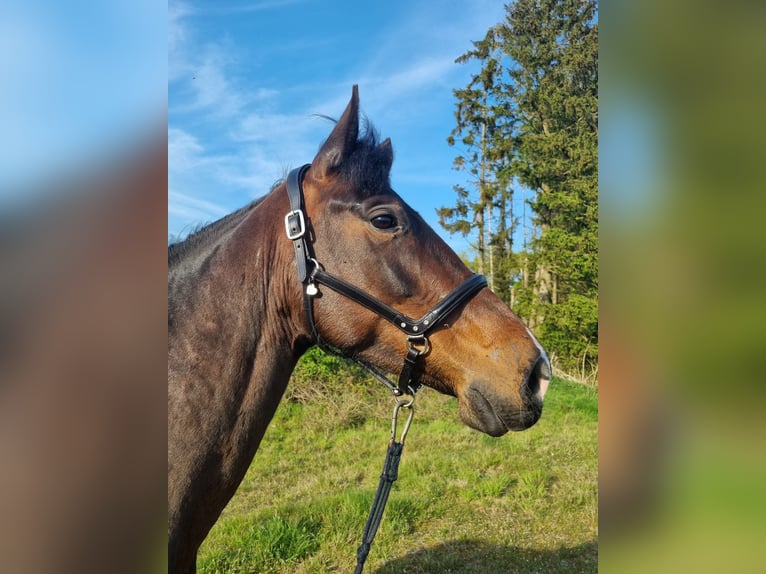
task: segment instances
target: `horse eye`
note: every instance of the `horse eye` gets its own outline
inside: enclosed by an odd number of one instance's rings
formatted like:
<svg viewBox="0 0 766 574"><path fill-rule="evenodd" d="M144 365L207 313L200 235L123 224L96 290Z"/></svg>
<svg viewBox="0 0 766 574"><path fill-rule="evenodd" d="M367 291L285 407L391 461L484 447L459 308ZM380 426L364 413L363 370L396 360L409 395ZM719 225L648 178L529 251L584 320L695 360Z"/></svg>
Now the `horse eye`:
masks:
<svg viewBox="0 0 766 574"><path fill-rule="evenodd" d="M378 229L385 230L391 229L397 226L396 218L392 215L388 214L382 214L376 216L371 219L371 223L374 227Z"/></svg>

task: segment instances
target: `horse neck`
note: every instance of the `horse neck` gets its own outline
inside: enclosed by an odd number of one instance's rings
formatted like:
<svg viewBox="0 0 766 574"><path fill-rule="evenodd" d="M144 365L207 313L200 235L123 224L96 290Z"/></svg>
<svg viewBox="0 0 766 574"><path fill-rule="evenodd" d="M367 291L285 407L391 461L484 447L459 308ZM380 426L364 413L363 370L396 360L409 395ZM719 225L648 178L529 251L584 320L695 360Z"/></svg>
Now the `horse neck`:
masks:
<svg viewBox="0 0 766 574"><path fill-rule="evenodd" d="M243 417L251 420L238 422L264 428L281 396L297 360L310 344L303 317L300 287L294 277L292 247L285 237L281 224L288 209L287 202L273 193L244 215L243 219L171 271L170 286L184 303L176 310L171 296L170 355L175 378L184 379L222 400L215 408L225 411L228 422Z"/></svg>
<svg viewBox="0 0 766 574"><path fill-rule="evenodd" d="M297 359L310 342L303 323L300 286L289 266L295 265L289 255L293 248L280 229L287 205L280 217L280 201L268 198L258 206L226 220L181 249L169 268L168 439L168 508L171 554L176 561L188 560L193 566L196 550L245 475L280 400Z"/></svg>
<svg viewBox="0 0 766 574"><path fill-rule="evenodd" d="M248 313L252 320L250 330L255 339L256 349L278 350L280 355L289 355L293 364L310 344L310 337L305 325L301 286L297 280L292 243L286 239L283 223L284 215L290 208L283 188L278 188L263 200L257 208L248 213L241 223L232 230L223 254L226 267L235 270L227 278L235 313Z"/></svg>

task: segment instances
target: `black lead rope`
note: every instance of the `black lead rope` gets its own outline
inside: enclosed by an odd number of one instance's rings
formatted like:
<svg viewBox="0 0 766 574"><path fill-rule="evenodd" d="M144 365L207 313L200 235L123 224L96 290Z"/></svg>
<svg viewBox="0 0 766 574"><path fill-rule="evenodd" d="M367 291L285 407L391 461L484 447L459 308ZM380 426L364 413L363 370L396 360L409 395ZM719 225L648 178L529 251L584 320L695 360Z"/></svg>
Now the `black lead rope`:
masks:
<svg viewBox="0 0 766 574"><path fill-rule="evenodd" d="M398 469L402 453L403 445L398 442L394 442L389 445L379 483L363 533L362 543L357 549L357 563L353 574L361 574L382 518L393 483L398 477Z"/></svg>
<svg viewBox="0 0 766 574"><path fill-rule="evenodd" d="M391 437L379 483L363 533L362 542L357 551L357 563L353 574L362 574L364 566L380 524L392 486L398 477L398 470L405 441L414 413L414 396L410 399L396 399L392 421L392 428ZM396 440L396 429L399 410L405 408L410 411L399 441Z"/></svg>

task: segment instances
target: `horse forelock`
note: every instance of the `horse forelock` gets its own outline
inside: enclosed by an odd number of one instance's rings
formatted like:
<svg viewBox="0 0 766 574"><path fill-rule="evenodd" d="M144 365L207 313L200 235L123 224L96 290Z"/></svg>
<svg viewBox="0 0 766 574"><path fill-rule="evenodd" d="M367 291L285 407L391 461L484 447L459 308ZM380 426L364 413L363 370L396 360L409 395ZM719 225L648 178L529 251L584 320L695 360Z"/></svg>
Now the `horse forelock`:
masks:
<svg viewBox="0 0 766 574"><path fill-rule="evenodd" d="M352 149L339 168L339 173L347 185L351 186L359 193L363 195L373 195L384 190L390 186L390 170L393 159L393 152L390 145L381 145L379 133L367 118L362 117L362 129Z"/></svg>

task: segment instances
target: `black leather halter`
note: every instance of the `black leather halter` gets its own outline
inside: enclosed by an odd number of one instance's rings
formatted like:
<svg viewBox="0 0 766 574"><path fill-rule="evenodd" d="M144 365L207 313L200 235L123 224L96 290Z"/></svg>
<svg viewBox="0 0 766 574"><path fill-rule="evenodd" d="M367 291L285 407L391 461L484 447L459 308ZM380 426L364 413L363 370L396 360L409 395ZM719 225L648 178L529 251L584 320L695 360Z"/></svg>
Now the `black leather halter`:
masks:
<svg viewBox="0 0 766 574"><path fill-rule="evenodd" d="M483 275L474 274L442 299L419 319L414 319L378 300L364 291L342 279L323 270L317 260L312 257L307 239L307 217L304 212L302 182L310 163L289 172L287 180L287 188L291 209L285 217L285 226L288 239L293 242L299 279L304 285L304 304L309 325L316 343L323 349L342 356L346 355L325 342L317 331L313 309L313 297L319 293L316 284L323 285L367 308L392 324L407 335L407 354L404 359L404 364L396 385L371 365L356 357L350 357L368 370L380 381L390 388L395 395L414 394L421 386L417 378L418 358L427 354L431 350L427 335L444 321L446 317L469 300L488 284Z"/></svg>

